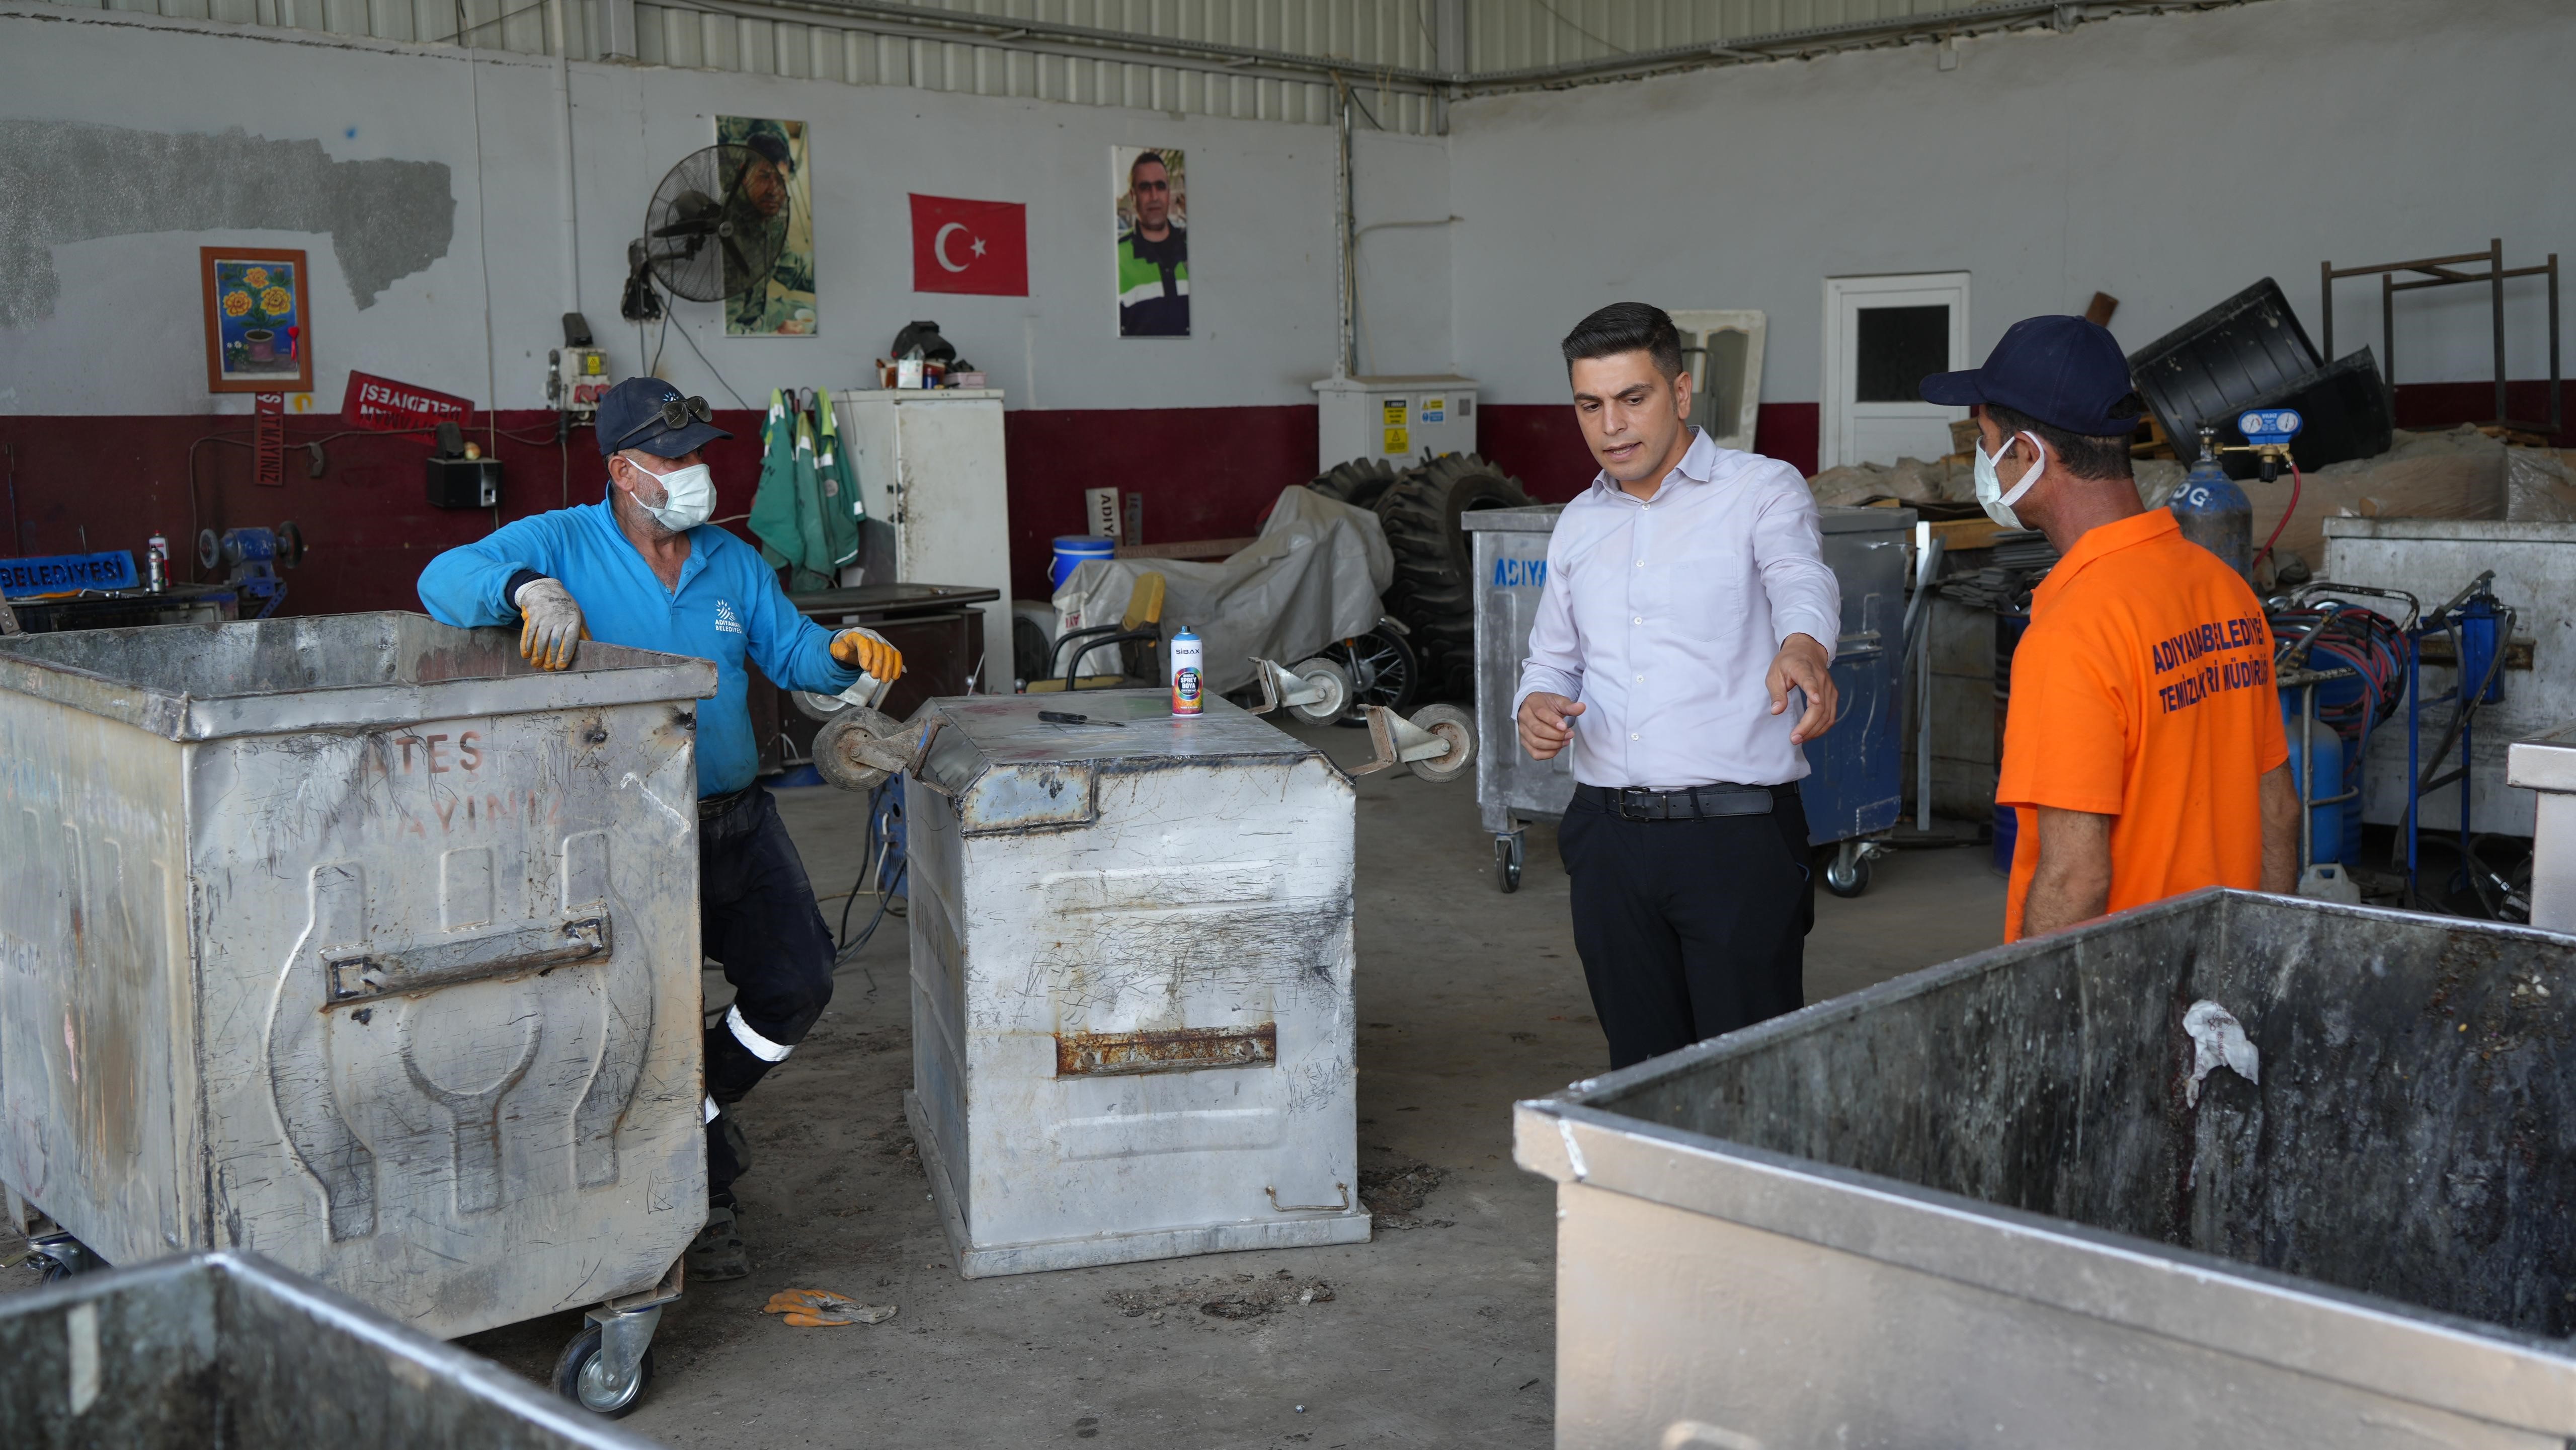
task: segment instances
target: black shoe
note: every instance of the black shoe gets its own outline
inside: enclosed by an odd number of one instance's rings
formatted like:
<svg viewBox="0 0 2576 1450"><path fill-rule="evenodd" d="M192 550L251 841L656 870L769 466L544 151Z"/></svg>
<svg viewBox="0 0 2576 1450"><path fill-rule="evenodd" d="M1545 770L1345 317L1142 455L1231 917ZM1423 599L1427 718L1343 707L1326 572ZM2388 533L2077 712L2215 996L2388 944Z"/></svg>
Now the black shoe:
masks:
<svg viewBox="0 0 2576 1450"><path fill-rule="evenodd" d="M687 1272L690 1277L709 1281L733 1280L748 1276L751 1270L746 1244L740 1233L737 1209L729 1204L710 1207L707 1223L687 1250L685 1258Z"/></svg>

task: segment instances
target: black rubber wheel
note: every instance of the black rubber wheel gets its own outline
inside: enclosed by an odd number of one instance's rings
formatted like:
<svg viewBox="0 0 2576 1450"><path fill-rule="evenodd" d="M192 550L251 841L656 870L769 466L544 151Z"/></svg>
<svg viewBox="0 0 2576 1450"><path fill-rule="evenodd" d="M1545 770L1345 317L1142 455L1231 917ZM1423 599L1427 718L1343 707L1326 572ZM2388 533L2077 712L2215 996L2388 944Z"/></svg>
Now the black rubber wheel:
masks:
<svg viewBox="0 0 2576 1450"><path fill-rule="evenodd" d="M1499 838L1496 843L1497 879L1500 890L1506 894L1515 893L1521 883L1523 867L1521 852L1515 849L1511 841Z"/></svg>
<svg viewBox="0 0 2576 1450"><path fill-rule="evenodd" d="M1817 873L1823 885L1834 896L1847 899L1859 897L1868 889L1871 876L1871 864L1867 857L1856 858L1848 870L1843 869L1843 852L1836 847L1828 849L1821 870Z"/></svg>
<svg viewBox="0 0 2576 1450"><path fill-rule="evenodd" d="M1351 679L1348 711L1336 724L1365 726L1365 705L1379 705L1401 715L1409 711L1421 694L1422 668L1419 657L1402 632L1383 625L1351 640L1336 641L1318 653L1343 667Z"/></svg>
<svg viewBox="0 0 2576 1450"><path fill-rule="evenodd" d="M1476 454L1448 454L1406 471L1379 499L1376 509L1395 560L1395 578L1385 597L1389 612L1413 630L1412 644L1423 658L1428 699L1465 699L1473 697L1474 669L1472 550L1461 521L1466 513L1497 508L1531 507L1536 503L1516 480Z"/></svg>
<svg viewBox="0 0 2576 1450"><path fill-rule="evenodd" d="M583 1329L567 1345L556 1367L551 1385L559 1395L604 1418L623 1418L637 1407L654 1376L654 1357L649 1346L642 1357L634 1382L621 1397L607 1394L600 1382L605 1377L596 1369L604 1333L598 1323L586 1321Z"/></svg>
<svg viewBox="0 0 2576 1450"><path fill-rule="evenodd" d="M1397 470L1384 460L1376 458L1361 458L1334 465L1309 483L1309 487L1329 498L1361 508L1374 508L1398 475Z"/></svg>
<svg viewBox="0 0 2576 1450"><path fill-rule="evenodd" d="M58 1259L48 1257L43 1260L40 1275L40 1283L50 1285L61 1282L75 1276L78 1271Z"/></svg>

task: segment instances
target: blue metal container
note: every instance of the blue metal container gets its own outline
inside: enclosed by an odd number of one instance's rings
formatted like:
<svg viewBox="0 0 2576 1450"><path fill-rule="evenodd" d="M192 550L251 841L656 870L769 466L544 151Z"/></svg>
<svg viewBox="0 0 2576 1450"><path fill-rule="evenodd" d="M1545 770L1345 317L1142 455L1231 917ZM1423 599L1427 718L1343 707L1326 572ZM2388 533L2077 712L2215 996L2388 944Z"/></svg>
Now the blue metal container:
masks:
<svg viewBox="0 0 2576 1450"><path fill-rule="evenodd" d="M2217 459L2204 448L2203 456L2194 464L2169 505L2186 538L2216 554L2241 576L2250 578L2252 559L2250 501L2241 487L2227 476Z"/></svg>
<svg viewBox="0 0 2576 1450"><path fill-rule="evenodd" d="M1060 589L1066 580L1081 563L1093 560L1108 560L1115 557L1116 540L1106 536L1057 536L1053 542L1052 559L1048 575L1051 587Z"/></svg>

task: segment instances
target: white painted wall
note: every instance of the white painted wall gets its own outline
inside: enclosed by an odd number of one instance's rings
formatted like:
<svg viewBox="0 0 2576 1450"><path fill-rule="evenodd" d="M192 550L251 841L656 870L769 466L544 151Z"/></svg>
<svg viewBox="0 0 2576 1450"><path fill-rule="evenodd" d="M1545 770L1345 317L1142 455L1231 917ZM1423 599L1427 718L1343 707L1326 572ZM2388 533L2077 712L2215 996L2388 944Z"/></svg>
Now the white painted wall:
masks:
<svg viewBox="0 0 2576 1450"><path fill-rule="evenodd" d="M1565 395L1555 341L1590 308L1632 297L1671 307L1759 307L1770 313L1764 401L1820 398L1822 281L1825 276L1965 269L1973 274L1970 350L1979 359L2014 319L2043 312L2080 312L2096 289L2122 299L2111 329L2133 350L2266 274L2277 278L2316 339L2320 260L2352 264L2470 251L2501 235L2514 266L2576 251L2576 193L2563 185L2569 134L2568 56L2576 55L2576 6L2555 0L2272 0L2213 12L2145 16L1961 43L1958 68L1940 72L1932 45L1736 67L1623 85L1489 98L1453 106L1451 146L1457 360L1498 402L1555 402ZM2399 381L2491 377L2485 292L2464 287L2399 297ZM2546 376L2538 281L2508 284L2511 375ZM2338 283L2337 351L2379 342L2378 287L2367 279Z"/></svg>
<svg viewBox="0 0 2576 1450"><path fill-rule="evenodd" d="M1332 129L717 72L574 63L581 307L621 375L637 369L637 335L616 316L626 247L665 168L711 138L717 113L799 118L812 124L820 335L810 339L726 339L715 305L678 303L661 370L683 388L729 404L715 371L755 404L775 385L852 385L908 319L928 316L1021 407L1120 408L1312 403L1308 382L1329 370L1335 345ZM46 6L0 5L0 115L188 133L241 128L257 137L319 139L334 160L386 157L447 162L457 200L456 237L443 258L357 309L323 234L152 232L55 246L61 293L48 320L0 334L0 413L244 412L248 398L205 394L195 249L203 242L307 248L314 275L315 408L335 411L351 367L516 408L542 406L543 356L561 341L562 271L554 62L530 57L72 12ZM1189 147L1195 336L1181 341L1116 337L1111 228L1112 144ZM913 293L908 192L1025 202L1032 257L1027 299ZM1403 279L1387 317L1441 330L1435 366L1446 366L1446 280ZM1389 171L1440 179L1438 146L1388 138Z"/></svg>
<svg viewBox="0 0 2576 1450"><path fill-rule="evenodd" d="M1587 309L1621 297L1769 312L1765 400L1817 399L1824 276L1957 269L1973 273L1972 351L2028 313L2079 310L2096 288L2123 299L2113 330L2134 349L2260 275L2276 275L2316 332L2316 265L2463 250L2500 233L2517 262L2576 245L2576 195L2556 184L2567 139L2563 56L2576 52L2576 8L2557 0L2267 0L2261 4L1971 41L1948 73L1928 45L1459 103L1447 141L1364 132L1357 141L1363 369L1476 375L1493 402L1555 402L1563 391L1553 343ZM709 364L754 403L773 385L850 383L911 317L931 317L1023 407L1116 408L1304 403L1334 357L1332 129L734 73L574 63L581 304L622 373L638 365L635 334L615 321L625 245L662 170L711 136L716 113L798 117L813 125L821 337L727 340L713 305L681 304L661 366L682 387L730 402ZM513 407L536 407L562 301L553 62L541 58L138 17L0 0L0 116L319 141L333 157L444 161L453 170L457 235L443 258L357 309L323 235L226 231L232 244L307 247L315 269L316 406L333 409L352 366ZM204 393L194 248L211 237L173 230L53 247L62 294L47 320L0 334L0 413L177 413L246 408ZM1196 337L1181 341L1116 338L1107 231L1110 145L1177 142L1191 149ZM1028 204L1034 295L1024 299L913 294L906 194L915 190ZM2463 289L2402 299L2400 379L2478 379L2487 372L2484 295ZM2527 282L2509 312L2516 377L2546 367ZM2375 288L2350 283L2337 318L2341 346L2377 341Z"/></svg>

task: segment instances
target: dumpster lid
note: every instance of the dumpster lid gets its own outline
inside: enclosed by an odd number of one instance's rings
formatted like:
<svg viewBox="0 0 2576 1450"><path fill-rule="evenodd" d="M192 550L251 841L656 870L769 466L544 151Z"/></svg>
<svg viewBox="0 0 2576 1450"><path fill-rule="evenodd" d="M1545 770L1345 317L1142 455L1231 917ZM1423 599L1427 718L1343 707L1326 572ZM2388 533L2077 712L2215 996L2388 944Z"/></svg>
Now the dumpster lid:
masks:
<svg viewBox="0 0 2576 1450"><path fill-rule="evenodd" d="M716 693L715 668L707 661L591 641L581 644L575 669L543 671L519 658L515 635L505 628L457 629L415 613L388 612L65 632L0 639L0 688L53 701L176 741L208 740L233 736L398 725L424 720L707 698Z"/></svg>
<svg viewBox="0 0 2576 1450"><path fill-rule="evenodd" d="M927 701L913 718L914 727L937 731L914 778L952 801L965 836L1085 827L1099 818L1097 783L1103 777L1165 770L1260 766L1286 769L1314 759L1347 787L1347 780L1325 754L1221 698L1208 698L1203 716L1175 718L1164 690L1085 690L1069 694L949 697ZM1073 725L1039 720L1039 711L1085 715L1092 723Z"/></svg>
<svg viewBox="0 0 2576 1450"><path fill-rule="evenodd" d="M1819 507L1820 531L1825 534L1852 532L1910 531L1919 518L1917 509L1899 506L1837 506Z"/></svg>
<svg viewBox="0 0 2576 1450"><path fill-rule="evenodd" d="M1560 504L1529 507L1477 510L1460 515L1459 526L1469 532L1483 531L1552 532L1564 507Z"/></svg>
<svg viewBox="0 0 2576 1450"><path fill-rule="evenodd" d="M942 767L961 758L960 745L986 764L1032 764L1215 760L1259 756L1297 758L1321 753L1223 698L1208 697L1204 713L1196 718L1174 717L1166 690L1121 689L1052 694L959 696L928 701L916 717L926 722L934 710L946 722L931 758ZM1039 720L1040 711L1119 723L1070 725Z"/></svg>

